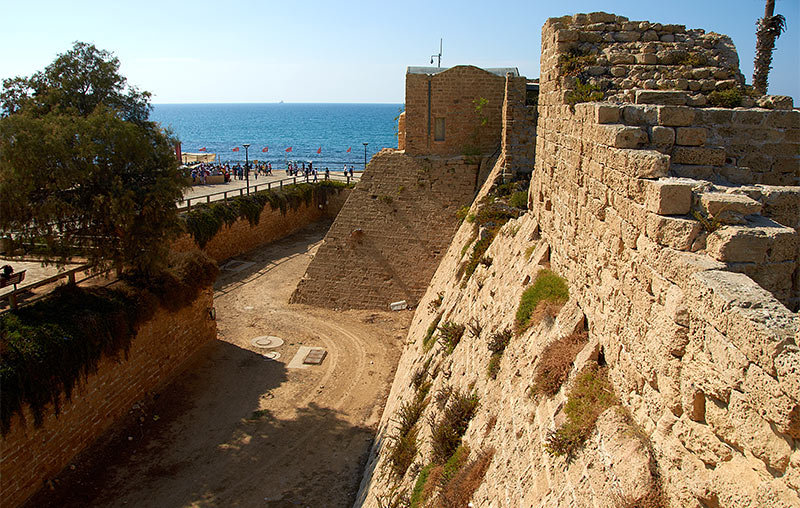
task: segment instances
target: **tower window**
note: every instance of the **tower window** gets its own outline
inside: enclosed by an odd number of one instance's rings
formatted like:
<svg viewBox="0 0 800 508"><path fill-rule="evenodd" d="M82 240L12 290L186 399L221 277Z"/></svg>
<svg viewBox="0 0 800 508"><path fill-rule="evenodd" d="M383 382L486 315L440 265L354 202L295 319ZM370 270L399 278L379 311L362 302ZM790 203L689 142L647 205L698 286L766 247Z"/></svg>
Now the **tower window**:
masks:
<svg viewBox="0 0 800 508"><path fill-rule="evenodd" d="M435 118L434 141L445 141L445 118Z"/></svg>

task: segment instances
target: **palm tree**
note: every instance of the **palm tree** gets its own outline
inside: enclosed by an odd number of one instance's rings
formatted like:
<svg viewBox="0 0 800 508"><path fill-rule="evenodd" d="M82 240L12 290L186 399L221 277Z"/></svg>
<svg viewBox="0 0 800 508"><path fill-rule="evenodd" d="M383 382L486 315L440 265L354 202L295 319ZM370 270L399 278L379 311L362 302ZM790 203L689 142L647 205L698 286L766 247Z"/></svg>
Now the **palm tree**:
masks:
<svg viewBox="0 0 800 508"><path fill-rule="evenodd" d="M754 89L763 94L767 94L768 82L768 74L771 67L772 58L772 54L776 40L786 28L786 21L783 15L774 15L775 0L766 0L765 13L763 18L757 21L757 29L756 34L757 38L756 49L756 53L754 62L753 85Z"/></svg>

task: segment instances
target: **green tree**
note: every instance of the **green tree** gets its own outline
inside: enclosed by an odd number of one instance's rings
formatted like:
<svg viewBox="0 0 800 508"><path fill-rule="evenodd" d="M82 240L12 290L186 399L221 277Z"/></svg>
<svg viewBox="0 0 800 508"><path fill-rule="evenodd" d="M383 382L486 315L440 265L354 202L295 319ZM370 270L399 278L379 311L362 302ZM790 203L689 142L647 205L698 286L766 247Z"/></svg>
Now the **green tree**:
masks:
<svg viewBox="0 0 800 508"><path fill-rule="evenodd" d="M771 68L772 56L776 40L786 28L785 17L779 14L774 16L775 0L766 0L765 11L764 17L757 21L757 32L756 53L754 63L753 86L757 91L763 94L767 94L768 84L768 75Z"/></svg>
<svg viewBox="0 0 800 508"><path fill-rule="evenodd" d="M0 101L3 111L0 120L0 232L26 243L45 244L46 261L61 262L74 255L84 256L99 268L125 266L146 274L158 269L163 263L169 242L179 230L175 200L181 197L185 185L173 150L175 139L157 124L149 121L150 94L128 86L124 77L119 74L119 61L112 54L78 41L70 51L58 56L54 62L29 78L19 77L4 81Z"/></svg>

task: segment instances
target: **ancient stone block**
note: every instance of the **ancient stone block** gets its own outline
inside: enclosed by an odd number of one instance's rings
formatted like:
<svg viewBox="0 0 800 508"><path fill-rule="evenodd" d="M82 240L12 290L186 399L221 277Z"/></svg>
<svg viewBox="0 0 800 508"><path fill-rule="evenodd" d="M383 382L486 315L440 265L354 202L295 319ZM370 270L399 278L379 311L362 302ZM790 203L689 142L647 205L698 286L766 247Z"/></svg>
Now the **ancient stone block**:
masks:
<svg viewBox="0 0 800 508"><path fill-rule="evenodd" d="M651 490L653 479L650 469L650 455L647 449L616 409L612 408L603 413L598 419L597 424L598 440L603 451L603 462L616 480L622 499L629 499L635 502Z"/></svg>
<svg viewBox="0 0 800 508"><path fill-rule="evenodd" d="M670 169L670 173L672 176L697 180L703 180L710 181L715 178L715 171L712 166L704 165L671 164Z"/></svg>
<svg viewBox="0 0 800 508"><path fill-rule="evenodd" d="M672 178L664 178L657 180L645 180L645 205L648 210L654 213L662 215L683 215L688 214L691 208L692 198L692 181L684 179Z"/></svg>
<svg viewBox="0 0 800 508"><path fill-rule="evenodd" d="M721 462L727 461L731 459L733 455L730 446L725 444L709 430L708 426L690 421L679 419L672 428L673 432L685 447L701 460L705 465L714 467Z"/></svg>
<svg viewBox="0 0 800 508"><path fill-rule="evenodd" d="M658 124L658 109L654 106L639 106L627 105L622 108L622 112L624 123L631 125L654 125Z"/></svg>
<svg viewBox="0 0 800 508"><path fill-rule="evenodd" d="M795 438L800 438L800 404L797 399L797 394L793 398L784 393L778 380L768 375L757 365L751 365L747 371L743 387L749 405L759 413L765 419L775 424L779 431Z"/></svg>
<svg viewBox="0 0 800 508"><path fill-rule="evenodd" d="M629 150L627 153L626 167L620 169L633 178L659 178L667 175L669 168L669 157L654 151L646 150Z"/></svg>
<svg viewBox="0 0 800 508"><path fill-rule="evenodd" d="M679 164L703 165L722 166L725 162L726 154L725 149L713 147L696 147L674 146L672 153L672 162Z"/></svg>
<svg viewBox="0 0 800 508"><path fill-rule="evenodd" d="M730 402L727 407L714 400L710 399L706 409L706 420L716 434L734 445L747 450L770 467L780 471L784 470L788 464L791 453L791 446L786 439L774 433L769 424L754 411L747 402L744 394L735 391L730 394Z"/></svg>
<svg viewBox="0 0 800 508"><path fill-rule="evenodd" d="M683 92L666 90L637 90L635 94L635 102L638 104L674 105L679 106L686 104L686 96Z"/></svg>
<svg viewBox="0 0 800 508"><path fill-rule="evenodd" d="M690 219L675 217L668 217L652 213L647 215L646 232L648 236L661 245L678 250L688 251L693 242L701 232L701 227L698 221Z"/></svg>
<svg viewBox="0 0 800 508"><path fill-rule="evenodd" d="M708 130L704 128L690 127L680 127L676 129L676 145L693 146L699 146L705 144L707 138Z"/></svg>
<svg viewBox="0 0 800 508"><path fill-rule="evenodd" d="M654 65L658 63L658 58L655 54L651 53L639 53L635 55L636 63L641 64L650 65Z"/></svg>
<svg viewBox="0 0 800 508"><path fill-rule="evenodd" d="M559 42L565 42L578 41L578 31L576 30L561 29L556 32L556 40Z"/></svg>
<svg viewBox="0 0 800 508"><path fill-rule="evenodd" d="M800 398L800 349L795 345L788 345L775 359L775 365L779 384L783 393L796 401Z"/></svg>
<svg viewBox="0 0 800 508"><path fill-rule="evenodd" d="M797 317L770 294L745 275L713 269L694 273L688 279L688 298L697 303L689 311L700 316L725 335L727 339L751 361L756 363L772 376L775 372L774 359L785 346L793 341L798 329Z"/></svg>
<svg viewBox="0 0 800 508"><path fill-rule="evenodd" d="M600 137L603 143L609 146L619 148L636 148L648 141L646 132L642 128L622 125L614 124L612 125L598 125Z"/></svg>
<svg viewBox="0 0 800 508"><path fill-rule="evenodd" d="M721 236L731 238L733 242L731 254L735 249L744 248L746 244L752 246L754 237L760 239L764 245L763 250L765 254L763 261L774 263L786 261L797 260L798 238L796 230L781 225L767 218L759 216L752 216L748 218L747 225L741 226L728 226L729 231ZM714 252L718 253L723 252L716 248ZM753 255L761 260L760 254Z"/></svg>
<svg viewBox="0 0 800 508"><path fill-rule="evenodd" d="M691 108L683 106L662 106L658 108L658 123L665 126L689 126L694 122L695 116L695 111Z"/></svg>
<svg viewBox="0 0 800 508"><path fill-rule="evenodd" d="M615 66L610 68L609 72L610 72L612 76L617 77L623 77L627 75L627 71L626 67L622 66Z"/></svg>
<svg viewBox="0 0 800 508"><path fill-rule="evenodd" d="M658 126L652 126L650 138L650 142L655 145L664 146L670 146L674 144L675 140L675 131L672 127Z"/></svg>
<svg viewBox="0 0 800 508"><path fill-rule="evenodd" d="M708 213L721 223L728 224L741 224L745 223L744 217L748 215L761 213L762 204L743 194L738 194L718 192L707 192L700 195L700 204Z"/></svg>
<svg viewBox="0 0 800 508"><path fill-rule="evenodd" d="M611 124L619 122L621 112L619 106L607 105L603 104L601 105L596 105L594 110L595 112L595 122L599 124Z"/></svg>
<svg viewBox="0 0 800 508"><path fill-rule="evenodd" d="M785 226L795 228L800 228L800 191L799 187L758 185L760 193L759 200L763 203L764 207L762 214Z"/></svg>
<svg viewBox="0 0 800 508"><path fill-rule="evenodd" d="M793 100L791 96L779 95L766 95L757 99L756 102L757 106L761 108L783 110L791 110L793 107Z"/></svg>

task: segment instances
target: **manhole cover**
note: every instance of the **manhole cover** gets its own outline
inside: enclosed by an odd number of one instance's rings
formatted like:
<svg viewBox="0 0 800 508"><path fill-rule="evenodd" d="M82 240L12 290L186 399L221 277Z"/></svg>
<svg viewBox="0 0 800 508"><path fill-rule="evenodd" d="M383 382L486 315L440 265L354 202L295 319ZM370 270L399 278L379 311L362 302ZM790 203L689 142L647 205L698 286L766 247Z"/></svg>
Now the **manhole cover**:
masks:
<svg viewBox="0 0 800 508"><path fill-rule="evenodd" d="M260 336L255 338L251 342L252 346L258 348L269 349L278 347L284 344L283 339L275 336Z"/></svg>
<svg viewBox="0 0 800 508"><path fill-rule="evenodd" d="M240 272L255 265L254 262L243 261L234 259L226 263L219 268L219 269L234 272Z"/></svg>
<svg viewBox="0 0 800 508"><path fill-rule="evenodd" d="M281 354L275 351L272 351L265 353L262 355L265 359L276 360L280 358Z"/></svg>
<svg viewBox="0 0 800 508"><path fill-rule="evenodd" d="M321 364L325 357L327 353L325 349L319 348L312 348L306 356L303 361L304 364L308 364L317 365Z"/></svg>

